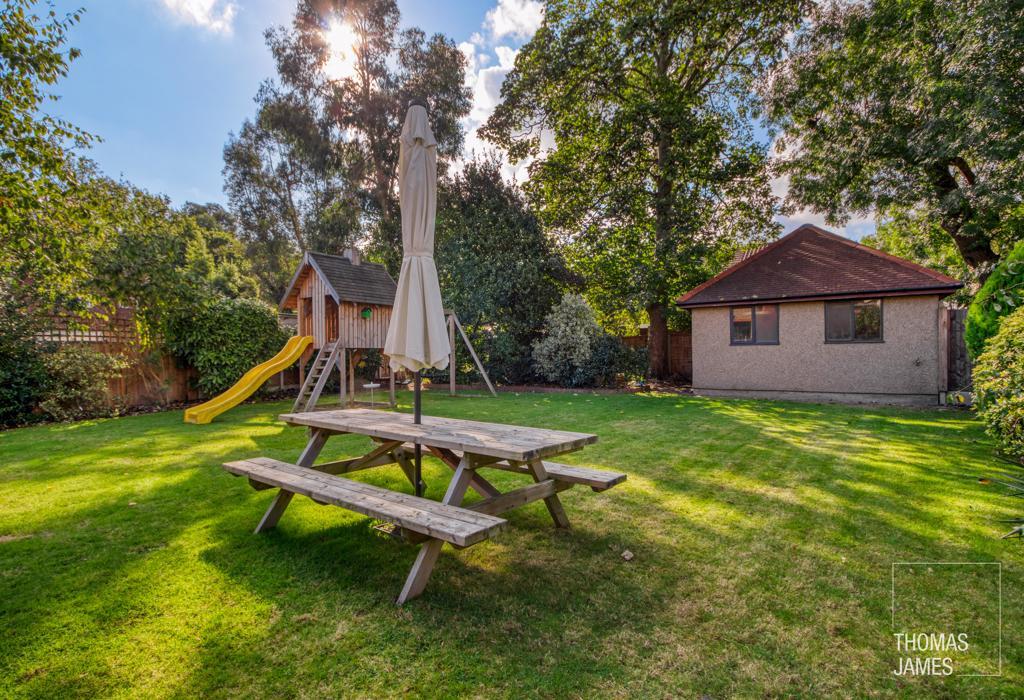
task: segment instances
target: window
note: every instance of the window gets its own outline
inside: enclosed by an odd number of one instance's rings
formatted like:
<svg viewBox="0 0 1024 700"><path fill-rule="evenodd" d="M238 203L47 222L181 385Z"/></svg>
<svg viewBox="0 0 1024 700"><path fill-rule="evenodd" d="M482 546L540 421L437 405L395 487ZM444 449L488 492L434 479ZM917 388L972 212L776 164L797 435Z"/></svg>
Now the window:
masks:
<svg viewBox="0 0 1024 700"><path fill-rule="evenodd" d="M827 302L825 306L825 341L833 343L856 342L883 342L882 304L880 298L848 301Z"/></svg>
<svg viewBox="0 0 1024 700"><path fill-rule="evenodd" d="M731 307L730 311L731 341L732 345L757 344L779 344L778 305L756 305L752 306Z"/></svg>

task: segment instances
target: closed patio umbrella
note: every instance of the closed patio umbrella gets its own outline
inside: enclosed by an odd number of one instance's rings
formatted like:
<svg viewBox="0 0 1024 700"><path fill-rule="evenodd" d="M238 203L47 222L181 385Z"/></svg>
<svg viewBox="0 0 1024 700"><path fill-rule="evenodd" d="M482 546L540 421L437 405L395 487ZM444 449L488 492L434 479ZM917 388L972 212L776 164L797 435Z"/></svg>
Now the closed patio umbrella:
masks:
<svg viewBox="0 0 1024 700"><path fill-rule="evenodd" d="M429 126L427 111L423 103L415 100L409 104L400 139L400 153L398 174L403 248L403 260L384 350L393 371L404 368L415 372L414 397L414 423L421 423L421 370L428 368L444 369L448 364L450 348L436 269L433 258L436 205L436 141ZM415 448L415 487L417 496L421 494L421 447L417 444Z"/></svg>

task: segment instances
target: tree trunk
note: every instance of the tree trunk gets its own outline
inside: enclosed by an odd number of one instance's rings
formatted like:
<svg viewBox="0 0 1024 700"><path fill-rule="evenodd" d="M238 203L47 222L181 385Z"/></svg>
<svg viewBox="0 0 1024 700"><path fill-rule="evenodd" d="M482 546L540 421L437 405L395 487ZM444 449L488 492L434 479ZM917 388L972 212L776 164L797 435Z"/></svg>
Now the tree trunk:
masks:
<svg viewBox="0 0 1024 700"><path fill-rule="evenodd" d="M951 238L967 265L984 281L999 258L991 247L991 238L979 233L964 234L964 226L974 218L975 212L948 165L935 165L932 171L933 182L939 196L939 201L944 202L940 224ZM954 159L956 165L970 184L974 184L975 176L963 159Z"/></svg>
<svg viewBox="0 0 1024 700"><path fill-rule="evenodd" d="M673 209L673 183L669 155L671 143L671 132L660 122L657 127L658 137L656 155L655 189L653 205L655 217L655 257L662 265L666 259L665 248L671 240L674 214ZM653 298L647 307L649 319L648 349L649 355L649 373L652 378L665 378L669 376L668 339L666 298L672 298L660 284L652 290ZM663 281L664 275L658 275Z"/></svg>
<svg viewBox="0 0 1024 700"><path fill-rule="evenodd" d="M649 373L652 378L667 378L670 372L669 361L669 348L666 310L663 304L653 304L647 307L649 318L649 328L648 335Z"/></svg>
<svg viewBox="0 0 1024 700"><path fill-rule="evenodd" d="M994 265L999 261L999 257L992 249L988 239L977 236L962 235L963 221L952 218L943 217L941 224L943 228L951 237L964 260L971 269L978 274L980 282L984 282Z"/></svg>

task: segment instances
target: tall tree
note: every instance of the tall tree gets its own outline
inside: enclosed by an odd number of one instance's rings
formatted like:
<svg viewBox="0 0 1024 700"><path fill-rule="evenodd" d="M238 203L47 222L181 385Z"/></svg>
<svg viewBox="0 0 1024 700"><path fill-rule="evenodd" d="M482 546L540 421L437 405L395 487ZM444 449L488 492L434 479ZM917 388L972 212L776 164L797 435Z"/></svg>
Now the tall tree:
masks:
<svg viewBox="0 0 1024 700"><path fill-rule="evenodd" d="M790 180L789 203L823 212L836 224L852 213L912 211L936 221L956 246L967 265L983 276L1012 242L1000 239L1002 217L1020 202L1024 184L1024 99L1024 15L1020 3L1003 0L862 0L857 2L833 1L817 7L795 37L789 57L765 89L772 119L783 129L781 170Z"/></svg>
<svg viewBox="0 0 1024 700"><path fill-rule="evenodd" d="M318 92L306 86L287 91L267 80L257 94L257 116L245 122L238 134L231 136L224 150L225 190L238 224L238 235L246 244L252 258L261 262L257 267L265 297L276 302L290 279L299 253L305 249L337 254L359 238L359 205L354 188L351 153L333 119L318 100Z"/></svg>
<svg viewBox="0 0 1024 700"><path fill-rule="evenodd" d="M461 152L463 134L460 120L469 110L469 92L463 85L464 57L451 40L439 34L428 38L420 29L398 30L400 16L395 0L300 0L291 26L268 30L265 37L277 65L277 80L265 82L257 99L258 113L227 146L224 157L227 188L244 237L278 256L284 248L336 251L356 240L367 242L371 254L397 272L401 257L400 228L395 184L399 135L406 108L411 97L427 98L438 147L440 169Z"/></svg>
<svg viewBox="0 0 1024 700"><path fill-rule="evenodd" d="M506 149L513 160L535 156L526 188L544 221L568 241L571 262L585 275L595 304L607 313L613 307L646 312L650 322L649 355L652 375L665 376L668 371L668 317L673 298L706 277L722 246L737 238L768 237L777 233L766 169L766 148L753 139L751 81L780 51L784 35L800 18L801 0L597 0L585 4L569 0L548 0L543 25L519 53L502 89L502 101L483 130L485 136Z"/></svg>
<svg viewBox="0 0 1024 700"><path fill-rule="evenodd" d="M126 306L134 309L141 337L146 343L159 341L169 320L212 298L254 297L258 292L256 280L242 246L229 231L209 227L211 214L219 210L216 206L186 205L182 211L174 211L166 198L109 178L83 167L79 175L82 204L92 212L90 224L103 231L103 243L89 262L90 277L83 285L108 306Z"/></svg>
<svg viewBox="0 0 1024 700"><path fill-rule="evenodd" d="M492 157L469 161L461 172L440 182L437 220L436 259L445 305L455 310L481 355L491 377L504 383L524 383L532 380L531 345L538 337L546 316L560 298L567 277L564 262L517 188L502 178L499 162Z"/></svg>
<svg viewBox="0 0 1024 700"><path fill-rule="evenodd" d="M71 227L87 218L87 212L72 206L68 196L77 186L72 148L88 146L93 137L66 122L47 115L44 107L53 96L47 91L68 73L69 65L79 54L77 49L66 47L68 30L80 19L80 11L60 16L49 4L39 11L34 0L5 0L0 6L0 284L14 294L31 293L36 301L55 305L63 298L77 296L77 283L82 277L94 240L92 235L71 235Z"/></svg>

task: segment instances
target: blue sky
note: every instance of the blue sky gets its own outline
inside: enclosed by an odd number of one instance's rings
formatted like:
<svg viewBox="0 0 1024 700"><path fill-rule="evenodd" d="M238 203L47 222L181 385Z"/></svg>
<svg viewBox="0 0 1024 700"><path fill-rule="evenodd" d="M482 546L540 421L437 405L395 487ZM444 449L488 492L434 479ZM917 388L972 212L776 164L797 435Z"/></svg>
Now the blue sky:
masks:
<svg viewBox="0 0 1024 700"><path fill-rule="evenodd" d="M267 27L290 22L295 0L56 0L58 10L67 11L84 5L86 13L72 32L70 44L83 52L56 90L61 99L47 110L104 139L88 153L109 176L122 177L153 192L167 194L176 206L188 201L226 203L222 188L222 150L227 137L254 113L253 98L261 81L275 74L262 34ZM467 149L484 147L473 133L495 105L502 80L514 59L516 49L529 38L541 18L538 0L399 0L403 26L419 26L429 33L442 32L458 43L471 61L466 80L474 94L474 107L467 121ZM845 233L858 238L874 226L870 222L854 222ZM822 223L819 217L805 215L784 221L787 229L805 221Z"/></svg>
<svg viewBox="0 0 1024 700"><path fill-rule="evenodd" d="M254 114L253 98L261 81L275 73L261 33L268 27L289 22L295 4L289 0L236 0L229 2L194 0L112 0L85 2L59 2L58 9L65 10L85 4L86 13L71 34L71 45L81 49L83 56L73 63L69 76L56 87L61 99L48 110L103 138L89 153L110 176L122 176L147 189L169 195L176 205L188 200L225 202L222 190L222 148L230 132L238 129L244 119ZM401 2L404 24L420 26L429 32L443 31L460 43L481 30L492 1L442 0L414 1ZM203 24L205 7L210 7L209 24ZM225 10L230 14L229 30L224 28ZM199 22L190 11L199 7Z"/></svg>

